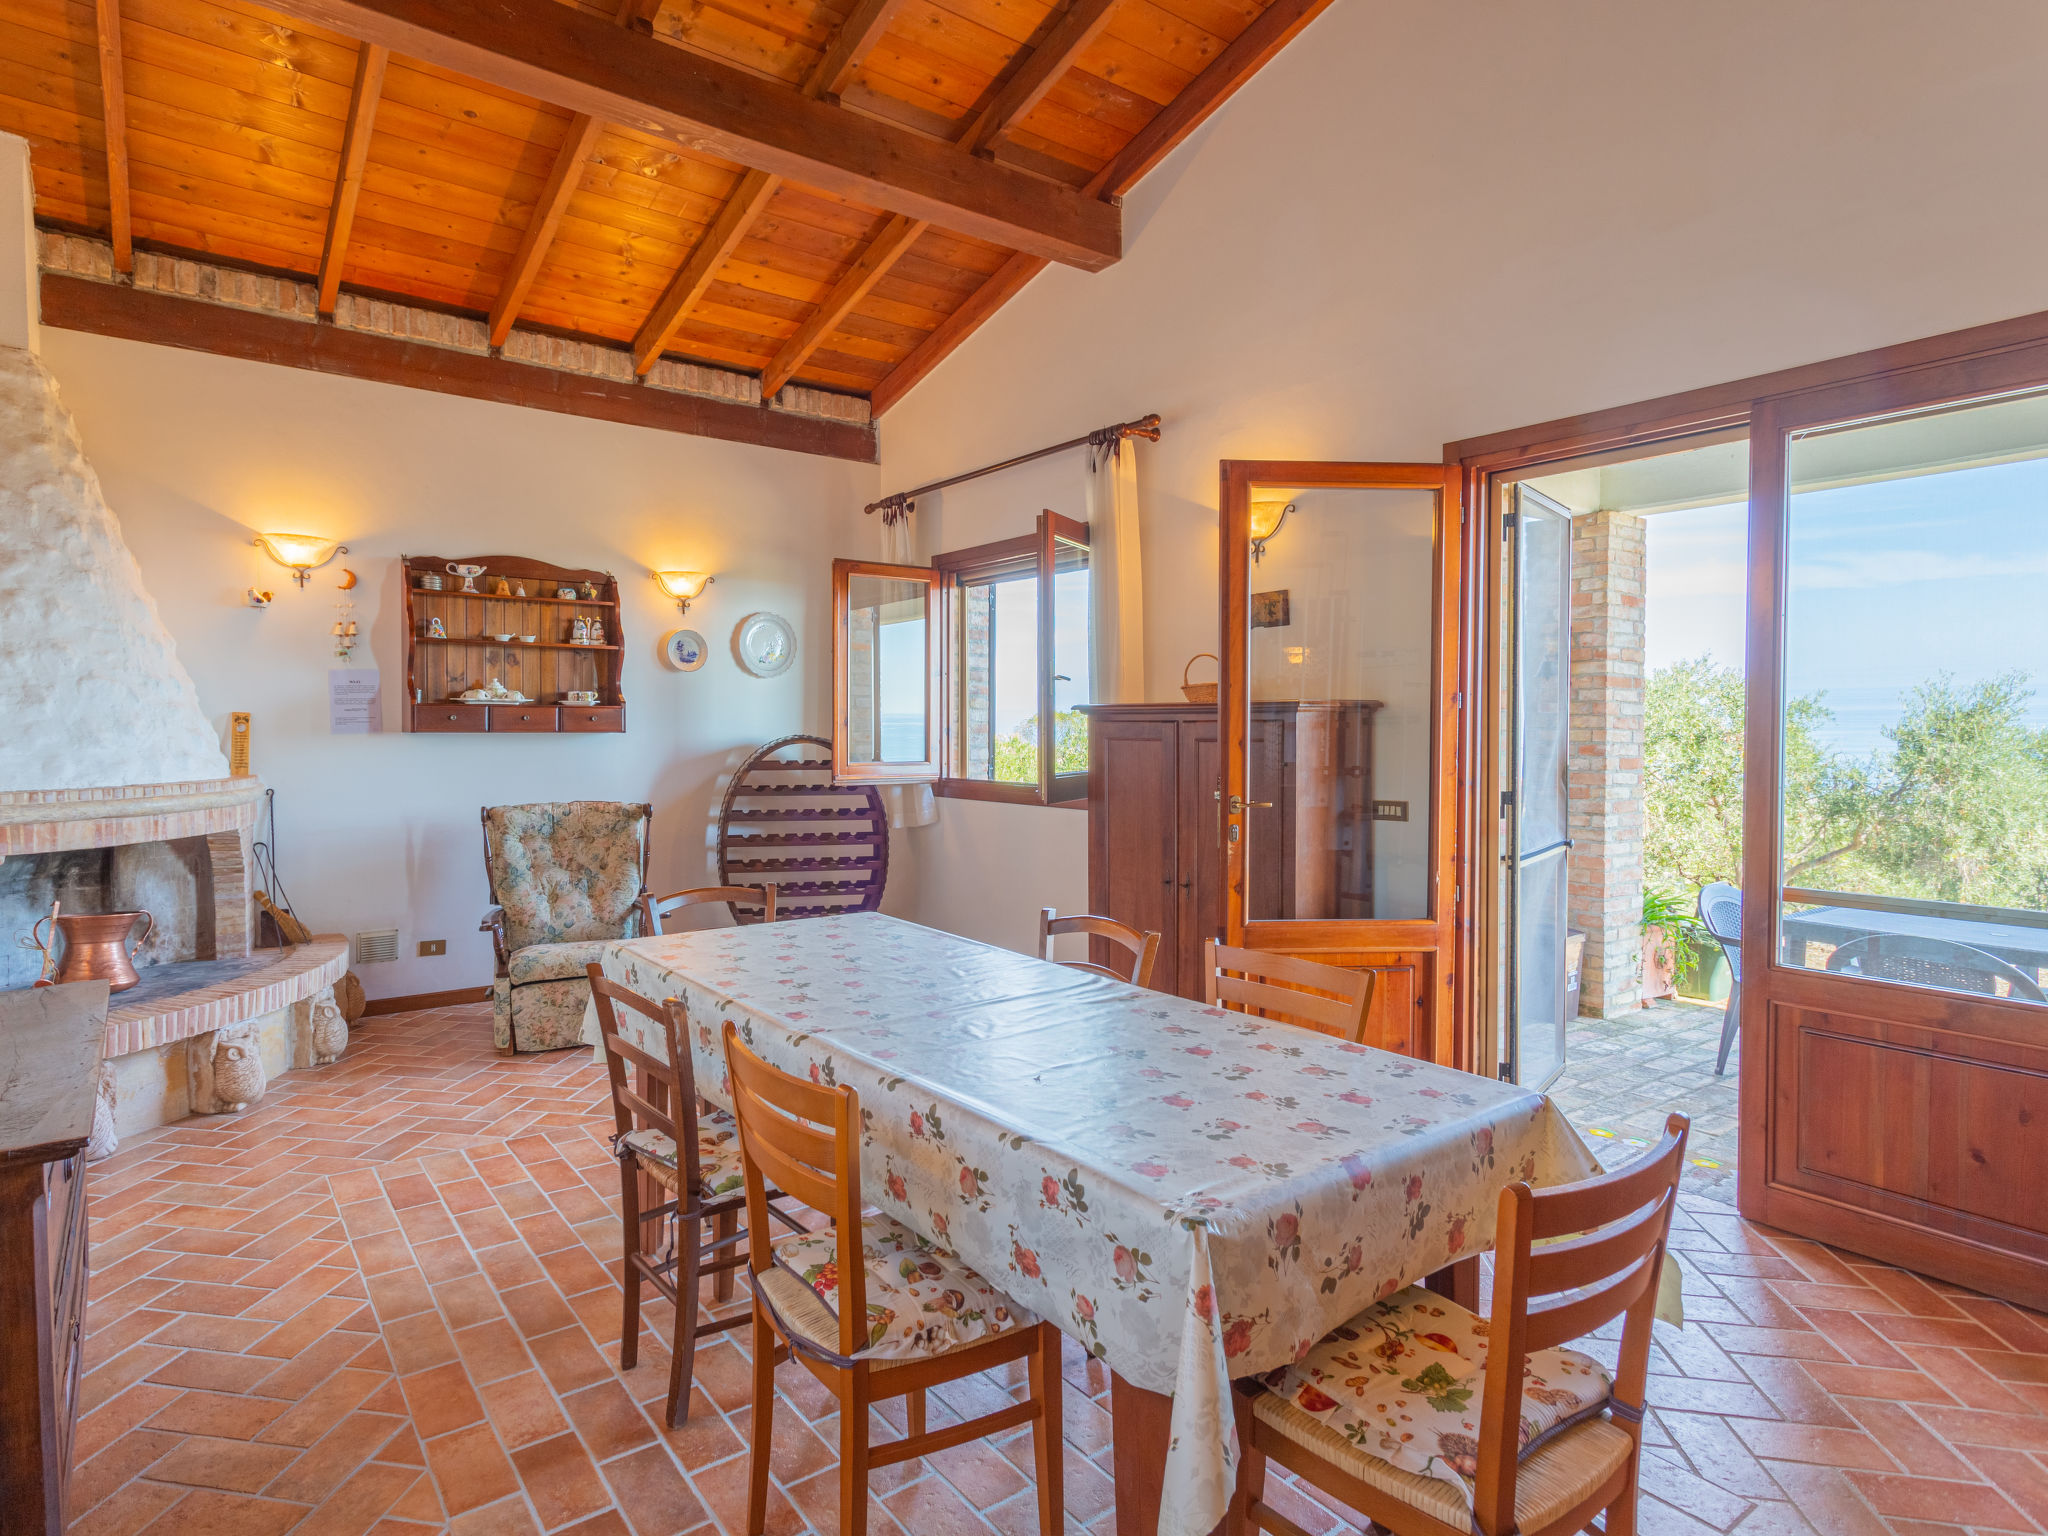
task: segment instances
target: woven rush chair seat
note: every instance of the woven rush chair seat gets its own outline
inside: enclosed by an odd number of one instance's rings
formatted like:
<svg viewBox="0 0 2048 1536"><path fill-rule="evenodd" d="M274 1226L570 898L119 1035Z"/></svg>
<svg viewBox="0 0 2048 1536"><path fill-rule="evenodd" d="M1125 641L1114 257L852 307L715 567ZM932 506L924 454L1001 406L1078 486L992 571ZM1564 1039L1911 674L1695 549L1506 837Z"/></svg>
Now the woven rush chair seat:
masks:
<svg viewBox="0 0 2048 1536"><path fill-rule="evenodd" d="M697 1119L700 1197L708 1201L742 1193L745 1184L736 1123L725 1112L700 1108ZM679 1193L678 1148L672 1137L652 1128L638 1128L623 1135L622 1143L641 1155L641 1168L671 1193Z"/></svg>
<svg viewBox="0 0 2048 1536"><path fill-rule="evenodd" d="M866 1346L850 1358L867 1360L924 1358L937 1355L1037 1323L1037 1319L959 1259L882 1213L862 1217L861 1242L866 1281ZM832 1319L829 1354L835 1363L847 1359L839 1353L839 1241L835 1230L829 1228L779 1240L771 1250L776 1271L796 1278L821 1304Z"/></svg>
<svg viewBox="0 0 2048 1536"><path fill-rule="evenodd" d="M1302 1536L1301 1528L1264 1501L1269 1460L1398 1536L1569 1536L1591 1528L1611 1536L1634 1536L1651 1325L1690 1122L1674 1113L1660 1142L1627 1168L1542 1192L1516 1180L1500 1194L1493 1301L1485 1318L1417 1286L1369 1307L1311 1347L1303 1359L1236 1387L1243 1448L1229 1528ZM1612 1373L1587 1355L1564 1346L1622 1318L1618 1366Z"/></svg>
<svg viewBox="0 0 2048 1536"><path fill-rule="evenodd" d="M1522 1530L1539 1530L1584 1501L1628 1463L1634 1443L1624 1430L1604 1418L1576 1424L1524 1456L1517 1471L1515 1521ZM1465 1496L1447 1480L1403 1469L1350 1443L1342 1434L1278 1395L1262 1394L1252 1406L1255 1419L1329 1464L1430 1517L1461 1530L1470 1530L1471 1508Z"/></svg>

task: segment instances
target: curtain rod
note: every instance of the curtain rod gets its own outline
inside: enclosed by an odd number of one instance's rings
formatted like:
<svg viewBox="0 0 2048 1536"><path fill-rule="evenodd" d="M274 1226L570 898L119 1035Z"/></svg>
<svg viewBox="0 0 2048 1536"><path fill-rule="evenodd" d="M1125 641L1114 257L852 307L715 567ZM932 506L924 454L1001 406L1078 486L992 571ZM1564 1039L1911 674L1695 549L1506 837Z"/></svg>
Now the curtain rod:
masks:
<svg viewBox="0 0 2048 1536"><path fill-rule="evenodd" d="M1108 446L1128 437L1140 437L1156 442L1160 437L1160 415L1153 413L1137 420L1101 428L1083 436L885 497L864 507L864 513L883 512L888 522L910 512L915 498L1081 446Z"/></svg>

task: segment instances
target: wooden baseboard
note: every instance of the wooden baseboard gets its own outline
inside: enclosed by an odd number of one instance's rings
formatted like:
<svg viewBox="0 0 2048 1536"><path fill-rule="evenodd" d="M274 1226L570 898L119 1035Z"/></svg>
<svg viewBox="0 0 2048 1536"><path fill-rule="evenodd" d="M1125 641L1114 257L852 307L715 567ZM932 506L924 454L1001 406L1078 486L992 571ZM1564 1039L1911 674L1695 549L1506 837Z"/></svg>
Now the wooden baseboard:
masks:
<svg viewBox="0 0 2048 1536"><path fill-rule="evenodd" d="M438 992L369 999L364 1016L384 1015L430 1009L491 1000L492 989L489 985Z"/></svg>

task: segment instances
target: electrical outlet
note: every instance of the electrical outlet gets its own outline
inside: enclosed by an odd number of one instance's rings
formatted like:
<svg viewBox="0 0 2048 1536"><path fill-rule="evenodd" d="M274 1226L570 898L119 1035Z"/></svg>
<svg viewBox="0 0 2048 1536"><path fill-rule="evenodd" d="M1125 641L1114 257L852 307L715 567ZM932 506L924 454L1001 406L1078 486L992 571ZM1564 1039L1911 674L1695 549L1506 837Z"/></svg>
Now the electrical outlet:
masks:
<svg viewBox="0 0 2048 1536"><path fill-rule="evenodd" d="M448 942L444 939L420 940L417 947L417 953L419 957L440 956L445 956Z"/></svg>
<svg viewBox="0 0 2048 1536"><path fill-rule="evenodd" d="M1375 820L1404 822L1408 820L1410 804L1406 801L1384 800L1375 800L1373 804L1372 815Z"/></svg>

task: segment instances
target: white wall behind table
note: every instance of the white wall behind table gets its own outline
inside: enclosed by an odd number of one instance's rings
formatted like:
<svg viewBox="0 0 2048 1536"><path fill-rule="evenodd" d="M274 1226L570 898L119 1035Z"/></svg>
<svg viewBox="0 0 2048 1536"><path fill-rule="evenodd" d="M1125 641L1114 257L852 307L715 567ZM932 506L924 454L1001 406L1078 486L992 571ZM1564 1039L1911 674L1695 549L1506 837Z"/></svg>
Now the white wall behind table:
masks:
<svg viewBox="0 0 2048 1536"><path fill-rule="evenodd" d="M653 802L656 889L704 883L706 818L728 750L799 730L822 730L829 715L829 559L853 508L877 494L874 466L678 435L46 328L44 354L207 712L224 733L230 711L253 713L253 767L276 791L281 874L302 915L318 929L345 932L397 925L401 959L362 971L372 997L483 986L492 972L488 939L475 931L486 901L478 818L482 804L584 798ZM628 729L624 735L415 735L400 731L403 607L399 555L494 553L613 571L620 578ZM360 573L354 597L363 640L349 664L381 672L383 734L331 735L326 691L341 568ZM798 631L799 664L780 678L756 679L742 672L729 645L734 624L759 608L782 613ZM350 546L301 590L249 540L257 530L327 533ZM657 659L659 639L683 623L704 633L712 654L699 672L673 673ZM648 574L652 568L708 569L719 576L684 618ZM447 958L415 959L417 940L447 938ZM243 604L250 585L277 594L267 612Z"/></svg>

